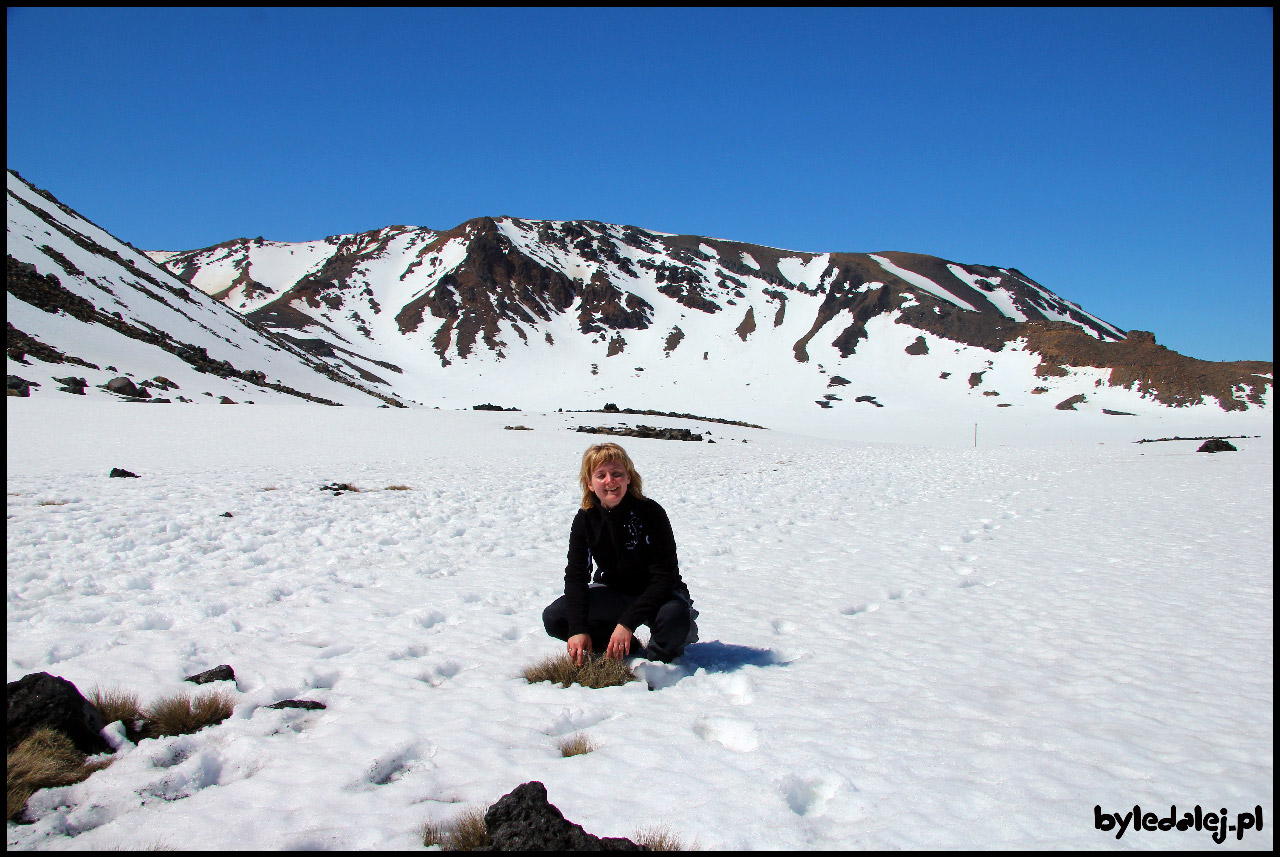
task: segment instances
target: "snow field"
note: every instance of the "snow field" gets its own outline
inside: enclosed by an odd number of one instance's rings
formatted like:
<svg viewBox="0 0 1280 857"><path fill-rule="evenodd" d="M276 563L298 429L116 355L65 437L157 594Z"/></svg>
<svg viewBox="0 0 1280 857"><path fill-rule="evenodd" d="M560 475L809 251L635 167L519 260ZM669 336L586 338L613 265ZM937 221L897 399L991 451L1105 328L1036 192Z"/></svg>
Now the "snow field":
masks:
<svg viewBox="0 0 1280 857"><path fill-rule="evenodd" d="M603 438L568 432L564 415L272 406L168 409L30 398L8 404L8 681L44 669L78 684L131 689L145 702L186 689L181 677L226 662L238 674L234 717L197 735L142 741L82 784L37 794L35 824L8 827L9 848L69 849L199 843L208 848L420 848L420 825L488 804L524 781L540 779L564 814L596 835L628 836L657 823L706 848L1205 848L1208 832L1107 834L1093 829L1093 809L1185 807L1272 810L1272 447L1270 438L1236 441L1240 453L1196 455L1194 442L1029 449L950 449L839 442L712 424L716 445L619 438L674 524L684 575L700 612L701 638L676 665L639 663L645 682L600 690L526 684L521 668L564 648L541 630L540 610L559 595L580 451ZM601 746L587 755L561 759L555 741L583 731ZM325 711L263 709L287 697L322 700ZM1271 848L1271 825L1221 847ZM317 489L338 480L364 489L338 496ZM105 478L112 465L142 473L141 480ZM513 421L536 431L503 431Z"/></svg>

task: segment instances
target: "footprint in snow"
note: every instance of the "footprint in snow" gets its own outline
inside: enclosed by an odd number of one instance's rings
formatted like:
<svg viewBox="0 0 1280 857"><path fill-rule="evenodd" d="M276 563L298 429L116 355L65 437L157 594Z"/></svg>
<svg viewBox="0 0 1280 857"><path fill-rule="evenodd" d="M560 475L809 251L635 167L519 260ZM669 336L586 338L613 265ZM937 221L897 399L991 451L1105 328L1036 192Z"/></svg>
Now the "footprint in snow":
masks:
<svg viewBox="0 0 1280 857"><path fill-rule="evenodd" d="M376 759L369 767L356 786L358 787L371 785L375 786L384 785L399 779L419 761L420 755L417 744L410 744L393 750Z"/></svg>
<svg viewBox="0 0 1280 857"><path fill-rule="evenodd" d="M393 653L389 656L391 660L400 660L415 659L423 656L431 651L430 647L423 645L411 645Z"/></svg>
<svg viewBox="0 0 1280 857"><path fill-rule="evenodd" d="M844 782L843 778L833 772L824 772L812 776L788 775L779 784L780 793L791 810L800 816L821 815L827 804L839 790Z"/></svg>
<svg viewBox="0 0 1280 857"><path fill-rule="evenodd" d="M879 609L880 605L877 603L857 603L840 609L841 614L852 616L867 612L873 612Z"/></svg>
<svg viewBox="0 0 1280 857"><path fill-rule="evenodd" d="M429 629L439 624L446 622L448 618L444 613L437 611L430 611L422 615L415 617L415 622L424 629Z"/></svg>
<svg viewBox="0 0 1280 857"><path fill-rule="evenodd" d="M418 680L422 681L433 687L439 687L460 673L462 668L458 662L450 660L441 662L428 667L426 671L418 676Z"/></svg>

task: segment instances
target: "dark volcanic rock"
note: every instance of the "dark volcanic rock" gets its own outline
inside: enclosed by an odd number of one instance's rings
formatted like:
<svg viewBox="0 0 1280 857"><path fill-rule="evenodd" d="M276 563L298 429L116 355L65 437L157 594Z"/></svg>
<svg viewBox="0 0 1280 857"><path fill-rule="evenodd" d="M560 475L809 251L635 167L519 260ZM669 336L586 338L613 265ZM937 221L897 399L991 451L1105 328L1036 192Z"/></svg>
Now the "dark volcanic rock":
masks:
<svg viewBox="0 0 1280 857"><path fill-rule="evenodd" d="M484 817L486 828L494 850L535 851L581 851L614 850L633 851L644 850L637 844L624 838L601 838L585 832L580 825L568 821L558 809L549 803L546 788L541 782L533 781L519 786L489 808Z"/></svg>
<svg viewBox="0 0 1280 857"><path fill-rule="evenodd" d="M1236 447L1225 440L1218 438L1211 438L1203 443L1197 450L1199 452L1213 453L1227 451L1237 451Z"/></svg>
<svg viewBox="0 0 1280 857"><path fill-rule="evenodd" d="M327 707L322 703L317 701L288 699L280 701L265 707L272 709L288 709L323 710Z"/></svg>
<svg viewBox="0 0 1280 857"><path fill-rule="evenodd" d="M1075 405L1085 402L1086 398L1084 394L1078 394L1072 396L1056 405L1055 408L1058 410L1076 410Z"/></svg>
<svg viewBox="0 0 1280 857"><path fill-rule="evenodd" d="M15 375L7 375L7 395L11 396L26 397L30 397L30 389L33 383Z"/></svg>
<svg viewBox="0 0 1280 857"><path fill-rule="evenodd" d="M105 386L107 390L118 395L134 398L150 398L150 394L147 390L137 387L132 380L125 377L116 377L109 381Z"/></svg>
<svg viewBox="0 0 1280 857"><path fill-rule="evenodd" d="M224 664L185 678L184 680L190 682L197 684L203 684L212 682L225 680L234 681L235 677L232 667Z"/></svg>
<svg viewBox="0 0 1280 857"><path fill-rule="evenodd" d="M90 755L110 751L110 747L99 733L107 725L98 709L82 695L70 681L43 672L28 675L17 681L8 683L6 692L8 707L6 734L7 748L13 748L34 731L43 727L51 728L66 735L80 752Z"/></svg>
<svg viewBox="0 0 1280 857"><path fill-rule="evenodd" d="M114 478L140 478L137 474L121 468L114 468L109 472L109 477Z"/></svg>
<svg viewBox="0 0 1280 857"><path fill-rule="evenodd" d="M54 380L64 385L58 389L63 392L67 392L79 395L85 395L85 389L88 385L85 378L69 376L64 378L54 378Z"/></svg>

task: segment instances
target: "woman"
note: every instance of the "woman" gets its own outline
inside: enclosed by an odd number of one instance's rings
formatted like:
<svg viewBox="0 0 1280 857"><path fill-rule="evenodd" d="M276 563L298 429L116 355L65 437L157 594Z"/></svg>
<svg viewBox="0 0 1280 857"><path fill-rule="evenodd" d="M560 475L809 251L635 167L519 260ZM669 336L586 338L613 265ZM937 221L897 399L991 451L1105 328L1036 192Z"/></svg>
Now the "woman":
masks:
<svg viewBox="0 0 1280 857"><path fill-rule="evenodd" d="M697 640L696 615L686 584L681 580L674 537L667 515L659 504L643 496L641 479L627 453L616 443L591 445L584 453L580 471L583 502L572 524L565 578L565 594L543 610L544 625L549 635L567 642L568 657L579 666L590 652L603 650L606 656L615 660L634 654L667 663L682 654L686 645ZM648 645L642 648L633 633L639 625L648 625L652 633ZM595 583L590 582L592 561L595 565Z"/></svg>

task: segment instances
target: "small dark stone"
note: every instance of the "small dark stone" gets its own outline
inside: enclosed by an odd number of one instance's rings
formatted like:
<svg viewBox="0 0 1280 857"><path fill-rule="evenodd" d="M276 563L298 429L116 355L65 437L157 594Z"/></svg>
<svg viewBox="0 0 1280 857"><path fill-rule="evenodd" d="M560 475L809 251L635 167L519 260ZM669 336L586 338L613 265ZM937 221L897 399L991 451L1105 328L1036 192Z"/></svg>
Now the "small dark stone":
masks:
<svg viewBox="0 0 1280 857"><path fill-rule="evenodd" d="M623 838L601 838L585 832L581 826L568 821L558 809L549 803L546 788L541 782L533 781L519 786L490 807L484 817L487 832L492 841L492 850L532 851L645 850L634 842Z"/></svg>
<svg viewBox="0 0 1280 857"><path fill-rule="evenodd" d="M230 518L234 517L232 513L230 512L225 512L220 515L221 517Z"/></svg>
<svg viewBox="0 0 1280 857"><path fill-rule="evenodd" d="M109 477L116 478L140 478L137 474L121 468L113 468L109 474Z"/></svg>
<svg viewBox="0 0 1280 857"><path fill-rule="evenodd" d="M292 708L310 710L323 710L327 707L322 703L316 701L306 700L298 700L290 699L274 703L265 707L273 709L290 709Z"/></svg>
<svg viewBox="0 0 1280 857"><path fill-rule="evenodd" d="M42 672L28 675L17 681L8 683L6 693L8 708L6 735L7 748L12 748L37 729L44 727L53 729L66 735L80 752L90 755L109 751L110 747L99 732L107 725L98 709L82 695L74 685L66 679Z"/></svg>
<svg viewBox="0 0 1280 857"><path fill-rule="evenodd" d="M225 680L234 681L235 677L231 666L224 664L197 674L187 677L183 680L197 684L203 684L212 682Z"/></svg>
<svg viewBox="0 0 1280 857"><path fill-rule="evenodd" d="M1199 447L1197 451L1202 452L1212 453L1228 451L1237 451L1236 447L1225 440L1218 438L1210 438Z"/></svg>

